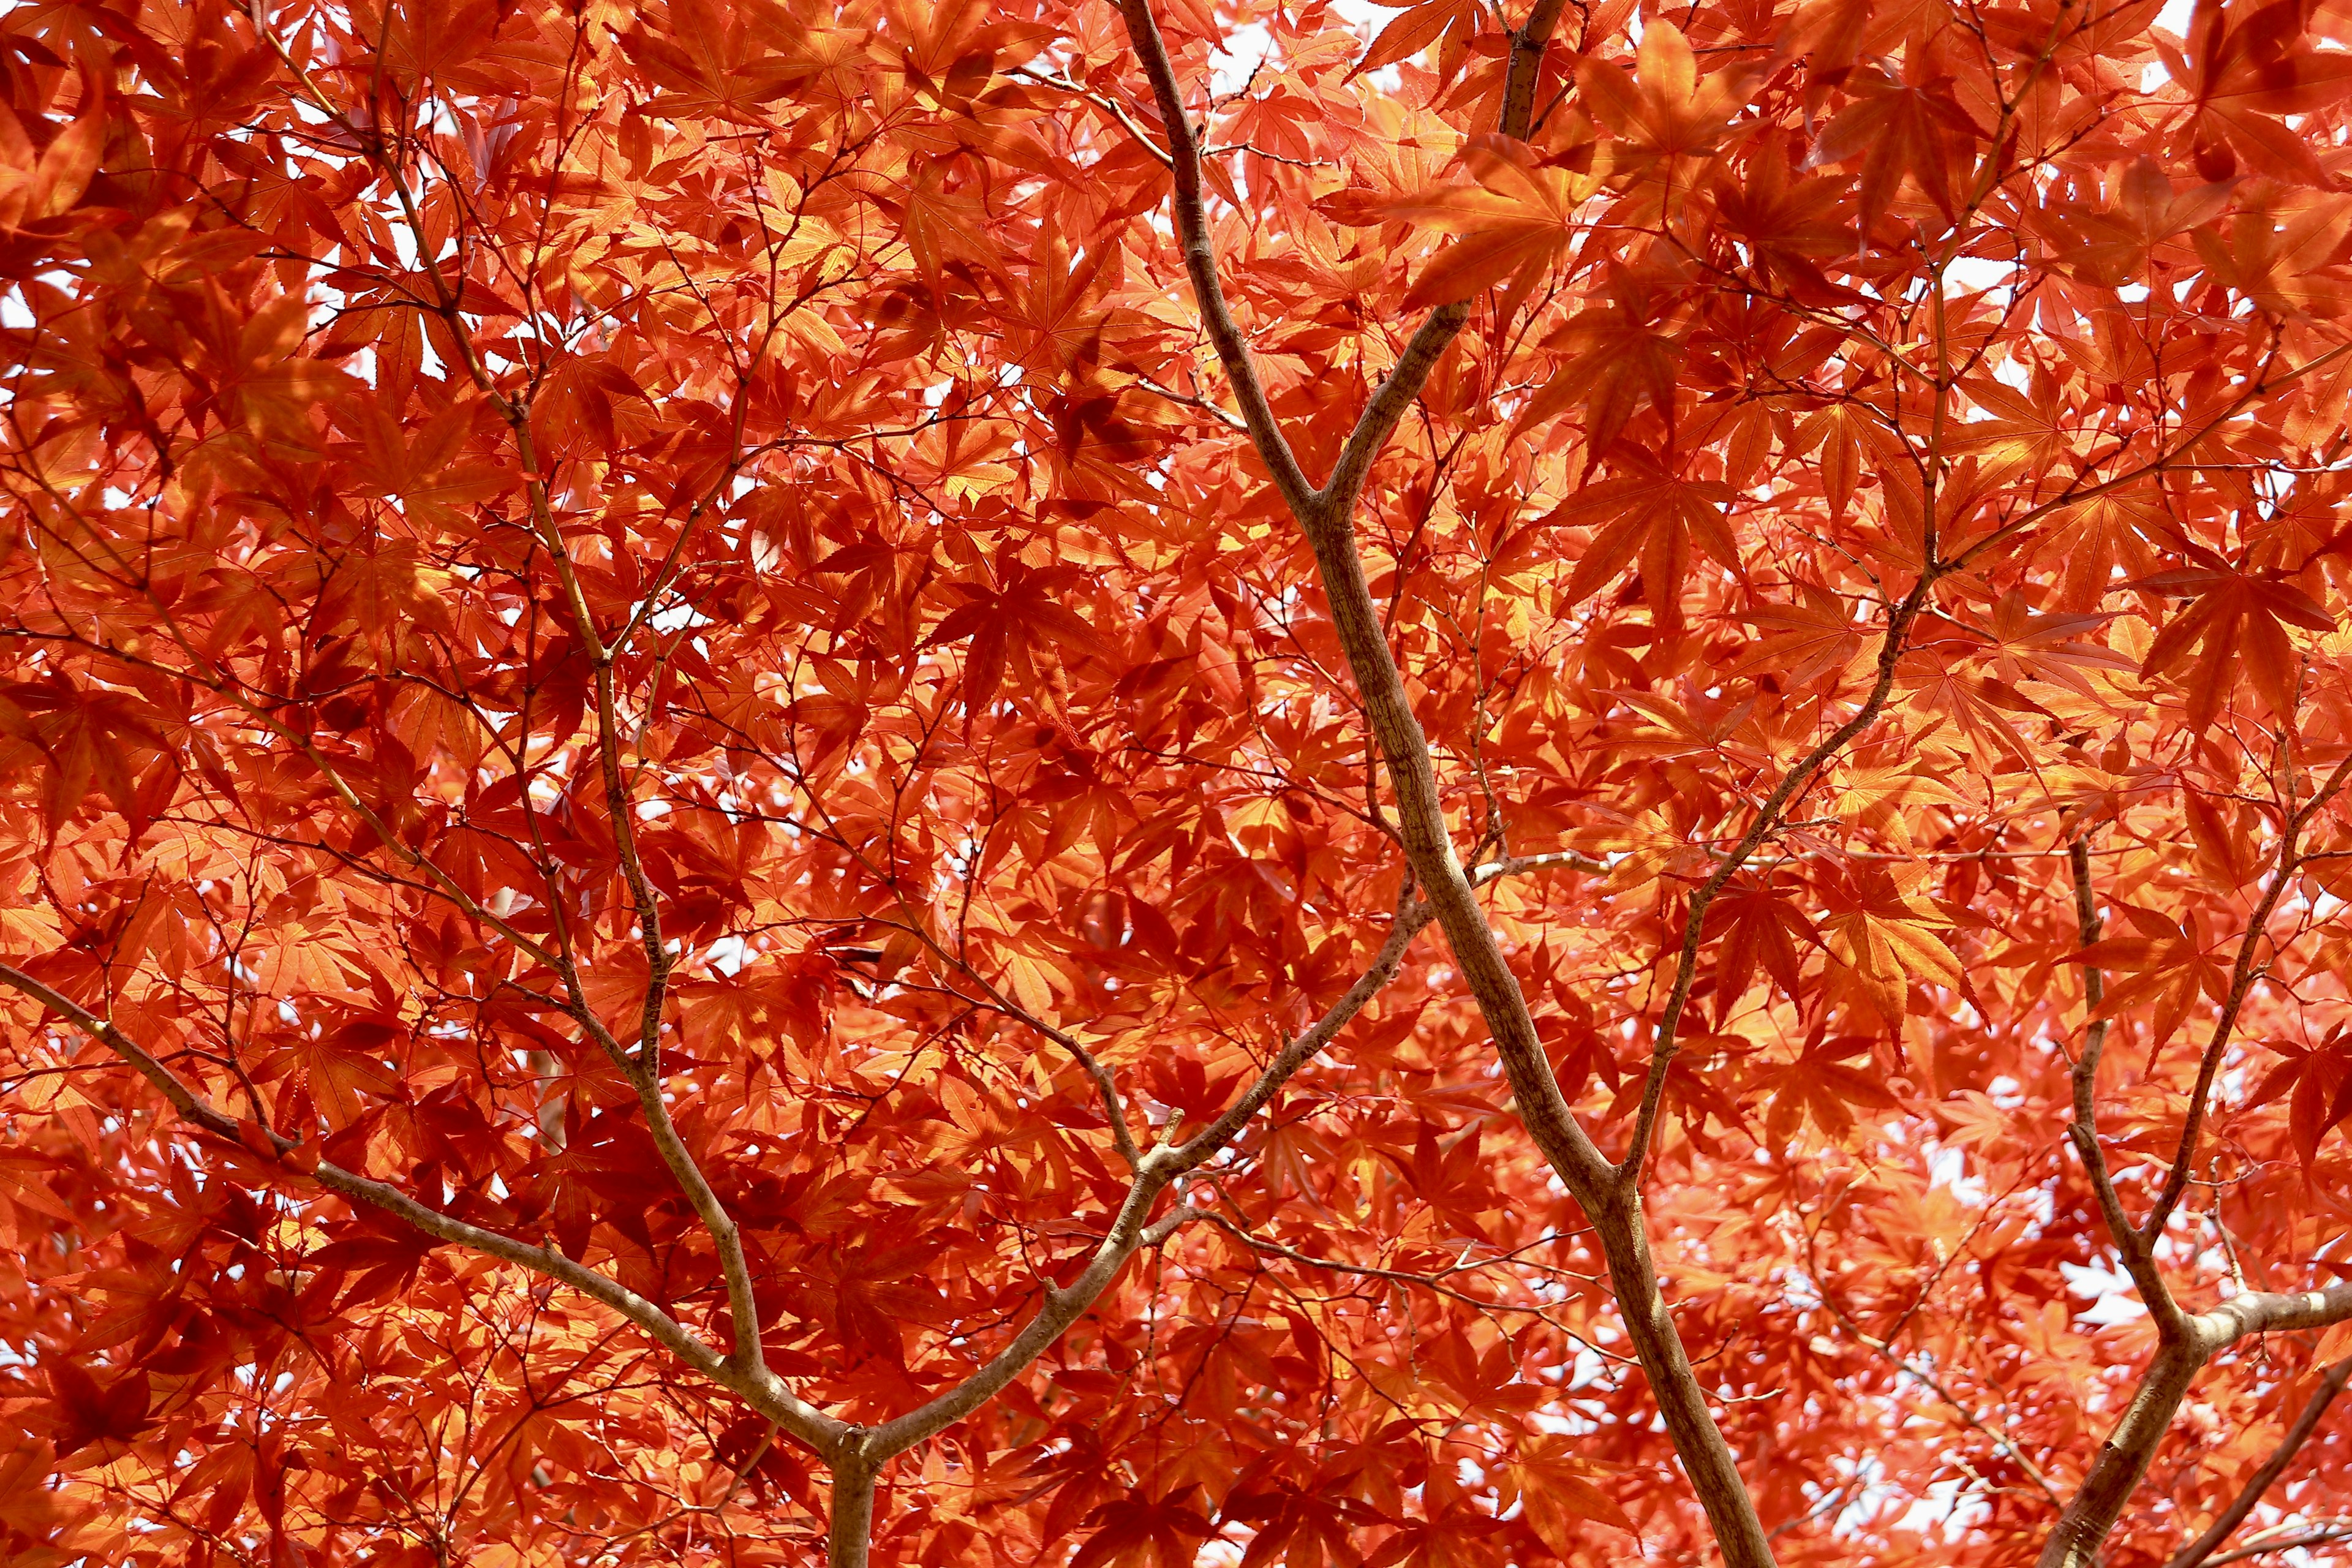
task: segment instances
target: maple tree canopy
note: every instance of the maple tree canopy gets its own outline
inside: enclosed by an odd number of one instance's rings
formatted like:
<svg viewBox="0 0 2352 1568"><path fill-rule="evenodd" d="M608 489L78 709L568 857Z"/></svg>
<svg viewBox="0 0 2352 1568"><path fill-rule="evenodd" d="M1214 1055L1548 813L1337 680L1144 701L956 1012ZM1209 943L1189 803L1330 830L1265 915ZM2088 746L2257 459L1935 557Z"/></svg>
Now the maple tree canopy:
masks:
<svg viewBox="0 0 2352 1568"><path fill-rule="evenodd" d="M16 1568L621 1568L621 1564L1470 1568L1537 1563L2309 1565L2352 1552L2352 1436L2330 1407L2352 1367L2352 0L1426 0L1390 12L1297 0L86 0L0 14L0 1557Z"/></svg>

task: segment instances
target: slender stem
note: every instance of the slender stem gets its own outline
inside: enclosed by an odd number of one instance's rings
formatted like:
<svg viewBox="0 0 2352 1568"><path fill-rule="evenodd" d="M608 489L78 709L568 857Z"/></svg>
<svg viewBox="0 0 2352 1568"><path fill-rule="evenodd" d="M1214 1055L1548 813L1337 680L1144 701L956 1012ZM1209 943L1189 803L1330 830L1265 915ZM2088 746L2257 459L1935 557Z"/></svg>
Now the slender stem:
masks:
<svg viewBox="0 0 2352 1568"><path fill-rule="evenodd" d="M2096 1079L2110 1024L2105 1018L2094 1018L2086 1026L2084 1047L2070 1074L2074 1118L2066 1129L2088 1176L2112 1240L2161 1335L2170 1342L2185 1333L2185 1320L2158 1267L2150 1242L2133 1226L2124 1210L2096 1135ZM2068 850L2080 943L2086 948L2099 941L2103 927L2091 879L2090 851L2085 837L2072 838ZM2105 997L2103 973L2095 965L2084 966L2086 1007L2095 1014Z"/></svg>
<svg viewBox="0 0 2352 1568"><path fill-rule="evenodd" d="M1172 63L1147 0L1122 0L1121 10L1131 42L1145 63L1166 137L1187 271L1212 342L1223 367L1252 441L1267 464L1277 490L1294 509L1311 503L1316 493L1281 432L1241 328L1233 314L1219 280L1204 214L1200 141L1176 80Z"/></svg>
<svg viewBox="0 0 2352 1568"><path fill-rule="evenodd" d="M2301 868L2300 836L2308 820L2352 780L2352 754L2347 754L2310 798L2291 813L2282 832L2273 872L2263 896L2252 914L2233 967L2230 987L2200 1061L2176 1154L2142 1234L2154 1244L2186 1191L2200 1136L2211 1088L2252 986L2261 975L2254 958L2267 933L2267 923L2291 879Z"/></svg>
<svg viewBox="0 0 2352 1568"><path fill-rule="evenodd" d="M2069 1503L2041 1553L2037 1568L2085 1568L2094 1562L2146 1470L2198 1371L2214 1355L2248 1333L2321 1326L2352 1317L2352 1284L2300 1293L2245 1292L2202 1314L2186 1314L2175 1303L2156 1260L2155 1248L2188 1184L2211 1088L2258 970L2254 960L2271 913L2300 866L2299 836L2312 816L2352 781L2352 756L2345 758L2314 794L2289 813L2282 833L2272 874L2242 939L2230 985L2200 1061L2181 1137L2164 1186L2146 1224L2135 1228L2124 1215L2097 1144L2095 1121L2095 1075L2106 1026L2095 1021L2074 1070L2074 1118L2068 1130L2092 1179L2113 1237L2157 1324L2160 1345L2126 1414L2101 1448L2074 1499ZM2085 944L2096 940L2099 927L2090 882L2088 847L2078 838L2070 848L2078 925ZM2093 968L2088 988L2095 1007L2104 984Z"/></svg>
<svg viewBox="0 0 2352 1568"><path fill-rule="evenodd" d="M1342 1026L1395 975L1413 938L1432 921L1434 913L1426 904L1410 903L1401 909L1387 939L1370 964L1346 994L1315 1024L1286 1043L1257 1078L1210 1126L1174 1150L1157 1151L1179 1173L1195 1169L1225 1145L1304 1062L1321 1050ZM1410 898L1409 883L1403 897Z"/></svg>
<svg viewBox="0 0 2352 1568"><path fill-rule="evenodd" d="M1114 119L1145 153L1164 167L1173 168L1173 162L1166 152L1159 147L1122 105L1064 76L1024 67L1014 67L1008 74L1022 77L1074 95L1094 105Z"/></svg>
<svg viewBox="0 0 2352 1568"><path fill-rule="evenodd" d="M1962 1401L1944 1381L1905 1358L1890 1341L1865 1332L1842 1307L1816 1284L1815 1293L1850 1335L1887 1363L1892 1368L1924 1386L1946 1404L1965 1425L1988 1438L2039 1488L2053 1505L2063 1507L2063 1502L2049 1478L2011 1437L1991 1425Z"/></svg>
<svg viewBox="0 0 2352 1568"><path fill-rule="evenodd" d="M1412 940L1433 918L1424 906L1407 904L1401 910L1387 941L1358 980L1316 1023L1288 1042L1259 1075L1213 1123L1181 1144L1161 1144L1137 1158L1132 1182L1111 1226L1076 1279L1066 1287L1048 1287L1041 1309L998 1353L958 1386L866 1434L865 1451L882 1458L902 1452L960 1420L997 1394L1093 1306L1134 1253L1159 1244L1202 1212L1182 1205L1155 1222L1149 1217L1162 1192L1223 1150L1301 1067L1322 1050L1393 977Z"/></svg>
<svg viewBox="0 0 2352 1568"><path fill-rule="evenodd" d="M1909 628L1925 605L1937 574L1931 570L1922 575L1890 614L1871 690L1862 707L1801 758L1769 796L1748 830L1694 894L1685 919L1675 978L1657 1028L1649 1074L1627 1152L1613 1174L1621 1185L1637 1185L1661 1110L1665 1084L1676 1051L1679 1023L1694 983L1705 918L1716 896L1776 827L1798 793L1851 742L1874 723L1887 703Z"/></svg>
<svg viewBox="0 0 2352 1568"><path fill-rule="evenodd" d="M2095 499L2169 469L2220 427L2261 399L2315 373L2352 350L2352 343L2333 348L2273 379L2261 377L2192 433L2179 440L2157 458L2095 484L2070 486L2060 494L2032 508L1981 537L1969 542L1959 553L1943 563L1948 570L1960 570L1995 546L2014 536L2052 513ZM2121 448L2109 454L2110 458L2121 455Z"/></svg>
<svg viewBox="0 0 2352 1568"><path fill-rule="evenodd" d="M397 198L431 291L430 313L440 321L467 376L509 429L536 531L558 577L574 631L593 667L598 744L610 826L648 967L634 1059L625 1054L589 1005L571 953L530 950L562 976L575 1016L631 1081L659 1152L714 1243L728 1291L734 1334L729 1365L755 1378L764 1373L755 1294L739 1229L676 1130L659 1087L658 1046L671 961L660 921L659 900L638 855L632 804L620 763L621 737L615 707L614 665L621 646L600 632L551 503L545 473L531 428L529 391L511 395L499 384L472 339L464 318L462 262L456 280L446 275L404 170L378 130L353 124L277 37L268 22L267 0L250 0L251 21L320 111L350 135ZM392 837L340 779L336 786L385 841L472 906L441 868ZM689 529L711 497L698 499L686 522Z"/></svg>
<svg viewBox="0 0 2352 1568"><path fill-rule="evenodd" d="M2208 1560L2212 1568L2269 1553L2322 1544L2352 1537L2352 1525L2330 1525L2306 1531L2291 1532L2270 1539L2260 1540L2244 1547L2222 1553Z"/></svg>

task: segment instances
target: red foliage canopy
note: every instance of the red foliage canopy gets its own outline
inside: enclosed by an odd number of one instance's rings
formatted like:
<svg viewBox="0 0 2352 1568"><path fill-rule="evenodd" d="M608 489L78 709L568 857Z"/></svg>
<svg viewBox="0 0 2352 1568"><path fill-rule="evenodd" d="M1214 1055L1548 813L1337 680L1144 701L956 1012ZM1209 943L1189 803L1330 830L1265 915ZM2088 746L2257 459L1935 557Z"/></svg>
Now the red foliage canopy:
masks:
<svg viewBox="0 0 2352 1568"><path fill-rule="evenodd" d="M0 1557L26 1567L499 1568L636 1563L1355 1565L1668 1562L2177 1566L2352 1534L2352 1461L2326 1417L2347 1373L2352 935L2352 4L2189 0L1423 0L1370 24L1321 0L89 0L0 14Z"/></svg>

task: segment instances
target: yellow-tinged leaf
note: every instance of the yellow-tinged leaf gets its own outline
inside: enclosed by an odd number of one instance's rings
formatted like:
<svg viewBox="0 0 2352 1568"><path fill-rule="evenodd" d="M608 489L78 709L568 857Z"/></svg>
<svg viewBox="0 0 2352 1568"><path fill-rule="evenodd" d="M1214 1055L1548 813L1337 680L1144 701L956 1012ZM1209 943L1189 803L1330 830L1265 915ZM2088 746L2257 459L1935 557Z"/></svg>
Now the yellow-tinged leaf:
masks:
<svg viewBox="0 0 2352 1568"><path fill-rule="evenodd" d="M43 952L55 945L61 936L61 928L56 912L46 906L0 908L0 950L22 953Z"/></svg>
<svg viewBox="0 0 2352 1568"><path fill-rule="evenodd" d="M1450 32L1475 33L1480 16L1475 0L1421 0L1420 4L1408 5L1382 27L1362 58L1349 72L1347 79L1412 58Z"/></svg>
<svg viewBox="0 0 2352 1568"><path fill-rule="evenodd" d="M1507 1474L1517 1490L1528 1523L1552 1550L1572 1560L1593 1547L1592 1525L1636 1535L1634 1525L1616 1502L1593 1479L1605 1473L1601 1467L1576 1456L1564 1436L1523 1439Z"/></svg>
<svg viewBox="0 0 2352 1568"><path fill-rule="evenodd" d="M1638 48L1633 79L1629 81L1621 68L1589 54L1578 63L1577 79L1592 113L1612 132L1645 156L1696 153L1712 147L1746 99L1757 73L1753 64L1737 63L1701 79L1695 53L1678 26L1662 16L1645 24Z"/></svg>
<svg viewBox="0 0 2352 1568"><path fill-rule="evenodd" d="M1392 206L1392 215L1460 237L1426 265L1405 300L1409 309L1467 300L1480 290L1540 268L1564 249L1577 235L1576 210L1600 187L1597 178L1542 165L1528 144L1488 132L1471 139L1463 158L1477 184L1436 187Z"/></svg>
<svg viewBox="0 0 2352 1568"><path fill-rule="evenodd" d="M1005 985L1020 1006L1034 1017L1044 1018L1052 1011L1053 994L1046 970L1033 958L1022 953L1013 953L1006 958L1004 969Z"/></svg>
<svg viewBox="0 0 2352 1568"><path fill-rule="evenodd" d="M79 113L44 150L30 184L37 216L52 216L67 211L79 202L98 171L106 134L106 122L101 94L96 79L84 79L85 101Z"/></svg>

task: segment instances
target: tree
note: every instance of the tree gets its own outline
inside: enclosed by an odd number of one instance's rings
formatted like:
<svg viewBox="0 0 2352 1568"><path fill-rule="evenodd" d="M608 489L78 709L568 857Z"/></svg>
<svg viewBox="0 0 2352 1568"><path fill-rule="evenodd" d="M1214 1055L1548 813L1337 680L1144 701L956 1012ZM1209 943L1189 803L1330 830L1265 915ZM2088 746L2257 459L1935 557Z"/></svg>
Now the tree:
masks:
<svg viewBox="0 0 2352 1568"><path fill-rule="evenodd" d="M2338 1L1973 0L1419 1L1360 33L1324 0L277 4L106 0L5 15L5 614L0 620L0 1224L6 1226L0 1545L22 1564L1052 1563L2216 1563L2352 1536L2352 1466L2326 1418L2352 1365L2345 1121L2352 1112L2352 641L2342 629L2352 451L2352 12Z"/></svg>

